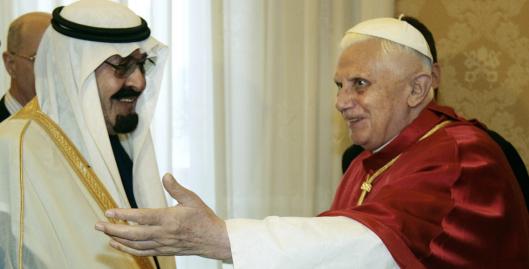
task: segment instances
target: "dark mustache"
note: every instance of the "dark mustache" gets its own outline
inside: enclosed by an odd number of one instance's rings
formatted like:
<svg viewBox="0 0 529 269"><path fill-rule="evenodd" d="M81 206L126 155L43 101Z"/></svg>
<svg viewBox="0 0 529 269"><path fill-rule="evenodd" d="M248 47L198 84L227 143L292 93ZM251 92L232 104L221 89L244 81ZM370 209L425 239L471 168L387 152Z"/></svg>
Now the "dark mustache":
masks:
<svg viewBox="0 0 529 269"><path fill-rule="evenodd" d="M125 87L121 89L113 95L110 97L113 99L118 99L132 97L136 97L142 94L140 93L142 92L136 91L132 88L134 87Z"/></svg>

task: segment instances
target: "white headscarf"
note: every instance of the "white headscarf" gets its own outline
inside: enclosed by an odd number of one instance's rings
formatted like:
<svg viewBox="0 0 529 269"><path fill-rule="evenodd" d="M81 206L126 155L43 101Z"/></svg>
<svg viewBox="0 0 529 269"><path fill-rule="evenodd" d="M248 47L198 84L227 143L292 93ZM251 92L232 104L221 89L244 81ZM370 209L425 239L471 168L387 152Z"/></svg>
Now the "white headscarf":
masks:
<svg viewBox="0 0 529 269"><path fill-rule="evenodd" d="M151 57L156 56L158 60L155 67L146 74L146 87L136 104L136 111L139 117L139 122L136 130L119 138L133 161L133 184L135 197L139 207L159 207L164 205L165 201L159 178L153 146L149 128L159 93L164 60L167 55L167 47L151 37L139 42L123 43L106 43L77 39L64 35L49 27L45 33L40 44L35 64L36 93L41 110L59 125L83 155L120 207L129 206L121 181L110 143L100 102L94 70L108 58L116 54L125 57L137 49ZM60 14L65 19L84 25L103 28L128 28L140 25L142 19L123 5L105 0L81 0L63 8Z"/></svg>

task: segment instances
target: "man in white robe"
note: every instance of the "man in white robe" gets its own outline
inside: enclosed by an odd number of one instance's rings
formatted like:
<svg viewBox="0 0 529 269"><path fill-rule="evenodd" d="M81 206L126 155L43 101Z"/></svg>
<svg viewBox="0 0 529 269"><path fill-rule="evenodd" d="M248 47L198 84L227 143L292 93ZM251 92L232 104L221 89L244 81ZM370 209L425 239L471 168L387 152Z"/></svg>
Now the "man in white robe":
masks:
<svg viewBox="0 0 529 269"><path fill-rule="evenodd" d="M175 268L173 257L138 257L117 251L110 247L105 236L93 230L93 222L105 220L104 211L113 207L161 207L166 206L163 190L160 184L152 141L149 129L159 91L164 59L167 55L167 47L151 37L149 28L143 19L122 5L105 0L82 0L68 6L55 9L53 13L52 26L47 29L40 44L35 63L35 79L37 97L19 112L0 125L0 151L4 157L0 165L0 268Z"/></svg>

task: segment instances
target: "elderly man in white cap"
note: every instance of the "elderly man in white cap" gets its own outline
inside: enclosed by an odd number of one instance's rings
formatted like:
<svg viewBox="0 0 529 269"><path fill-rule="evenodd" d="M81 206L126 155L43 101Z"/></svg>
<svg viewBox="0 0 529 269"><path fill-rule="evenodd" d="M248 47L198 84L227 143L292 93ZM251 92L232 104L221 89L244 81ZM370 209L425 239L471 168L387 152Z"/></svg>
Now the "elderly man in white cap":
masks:
<svg viewBox="0 0 529 269"><path fill-rule="evenodd" d="M35 60L36 98L0 126L0 147L3 157L0 167L0 223L1 268L175 268L174 257L139 257L120 252L109 246L105 236L93 230L93 222L106 219L105 210L116 207L166 207L163 189L160 183L149 128L159 90L164 60L168 48L150 36L150 30L145 21L125 6L106 0L83 0L54 10L51 25L44 34Z"/></svg>
<svg viewBox="0 0 529 269"><path fill-rule="evenodd" d="M115 209L107 211L107 217L138 222L136 226L98 222L95 227L113 237L111 245L121 250L138 255L196 255L232 261L236 268L529 268L529 217L519 188L502 152L476 121L470 122L456 115L451 108L438 105L432 101L432 57L426 41L419 31L404 21L391 18L380 18L362 22L348 31L341 42L341 51L334 78L338 88L336 106L348 124L352 139L366 150L352 162L342 181L330 209L316 218L270 217L263 220L221 220L194 194L178 185L170 175L164 177L164 186L181 205L164 209Z"/></svg>

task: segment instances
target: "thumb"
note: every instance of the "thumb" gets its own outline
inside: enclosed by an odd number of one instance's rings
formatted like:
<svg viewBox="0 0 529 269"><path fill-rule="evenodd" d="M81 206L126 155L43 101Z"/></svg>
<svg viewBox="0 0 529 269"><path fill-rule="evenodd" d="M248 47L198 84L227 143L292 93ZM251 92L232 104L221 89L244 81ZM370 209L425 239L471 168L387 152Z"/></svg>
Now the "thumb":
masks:
<svg viewBox="0 0 529 269"><path fill-rule="evenodd" d="M174 178L170 173L166 173L163 177L162 181L165 189L178 203L184 205L189 206L197 203L197 199L199 202L200 200L194 193L180 185Z"/></svg>

